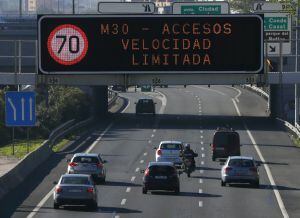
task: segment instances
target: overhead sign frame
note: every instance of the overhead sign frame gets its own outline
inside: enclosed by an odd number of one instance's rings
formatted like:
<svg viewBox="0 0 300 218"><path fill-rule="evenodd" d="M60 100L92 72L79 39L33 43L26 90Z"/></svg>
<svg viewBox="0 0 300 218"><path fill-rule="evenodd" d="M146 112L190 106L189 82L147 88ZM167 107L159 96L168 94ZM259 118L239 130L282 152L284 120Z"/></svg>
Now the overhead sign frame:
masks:
<svg viewBox="0 0 300 218"><path fill-rule="evenodd" d="M101 14L154 14L155 12L155 6L154 2L99 2L98 5L98 12Z"/></svg>
<svg viewBox="0 0 300 218"><path fill-rule="evenodd" d="M196 7L207 6L220 6L220 13L203 13L203 15L206 14L214 14L212 15L219 14L230 14L230 9L229 2L225 1L220 1L216 2L174 2L172 5L173 14L194 14L192 13L181 13L182 6L190 7L192 6ZM199 15L201 14L200 12Z"/></svg>
<svg viewBox="0 0 300 218"><path fill-rule="evenodd" d="M184 74L200 74L225 73L246 74L261 73L264 65L263 58L263 21L261 16L252 14L253 15L217 15L213 16L209 15L154 15L93 15L40 15L38 18L38 30L39 72L43 74L58 75L90 74L154 74L158 73L165 74L175 74L179 73ZM77 68L68 68L68 66L59 66L60 70L55 69L55 67L45 69L42 65L46 63L48 67L50 63L41 60L42 55L45 55L45 39L47 42L48 34L59 25L63 25L66 23L72 24L77 23L81 28L83 24L78 24L79 21L84 19L89 20L90 27L92 22L100 23L95 21L98 19L114 20L126 20L126 17L128 21L133 20L145 19L145 21L149 21L150 28L153 20L160 20L165 19L171 22L175 22L174 19L182 22L187 19L193 20L197 18L197 22L203 18L217 22L226 22L223 20L229 20L237 25L245 25L239 23L248 21L255 26L256 33L255 40L253 36L247 37L253 42L255 41L255 49L260 51L251 55L251 57L255 56L255 66L251 65L251 70L245 67L241 70L235 70L238 68L223 70L225 67L221 69L217 68L221 65L214 65L209 69L199 69L195 70L195 68L182 66L179 67L171 65L171 68L164 67L149 69L144 70L142 67L128 70L128 69L113 68L113 70L85 70L89 67L86 64L84 70L77 70ZM225 59L229 56L224 53L224 56L222 53L222 61L226 63ZM238 62L244 66L250 66L250 63ZM236 45L236 40L233 44L237 50L241 48ZM93 43L88 41L89 47L93 47ZM244 34L242 37L246 37L244 31L240 31L240 34ZM214 50L214 54L221 53ZM235 51L240 57L240 49L239 52ZM93 31L93 35L95 35L97 31ZM88 57L87 58L83 58L83 60L87 61ZM241 54L246 54L247 50ZM233 60L230 64L234 65ZM216 59L221 60L218 56ZM247 46L243 42L243 46ZM248 49L252 49L250 45ZM46 56L50 56L47 52ZM98 59L97 65L99 65L99 61ZM107 62L103 62L105 66ZM47 27L42 26L47 24ZM88 33L86 38L89 38ZM218 69L219 70L212 70L210 69ZM92 54L98 57L96 54ZM117 57L117 54L113 57ZM226 42L227 38L224 39Z"/></svg>

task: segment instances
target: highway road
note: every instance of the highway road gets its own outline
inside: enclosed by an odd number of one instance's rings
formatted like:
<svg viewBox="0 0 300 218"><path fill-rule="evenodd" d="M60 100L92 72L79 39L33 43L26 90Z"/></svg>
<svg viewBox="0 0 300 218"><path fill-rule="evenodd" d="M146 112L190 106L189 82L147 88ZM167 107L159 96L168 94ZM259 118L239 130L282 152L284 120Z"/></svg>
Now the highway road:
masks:
<svg viewBox="0 0 300 218"><path fill-rule="evenodd" d="M93 130L89 132L72 147L54 155L17 189L1 202L0 217L116 217L148 217L176 218L205 217L248 217L274 218L281 217L300 217L300 178L299 174L300 160L300 150L293 145L289 136L282 127L273 120L267 118L266 111L267 106L265 100L251 92L238 87L216 86L188 86L187 88L170 86L157 92L147 94L157 102L157 109L158 113L155 117L144 115L136 117L134 113L134 102L147 93L125 93L121 95L129 99L129 103L122 113L113 115L111 119L102 122ZM90 211L82 207L65 207L64 209L54 210L52 197L53 181L57 181L60 175L65 172L67 167L66 159L71 157L73 152L84 151L102 153L103 158L107 161L107 184L100 185L98 190L99 206L97 211ZM173 194L161 192L142 194L142 175L139 170L144 169L148 162L154 160L155 154L153 149L160 141L169 139L180 140L190 143L192 148L200 155L196 159L197 169L189 179L185 174L180 175L181 192L178 196ZM240 185L221 187L220 172L221 167L218 162L212 162L209 144L211 143L214 130L218 127L228 124L238 131L243 145L241 151L243 155L252 156L263 162L260 168L260 188L253 188L246 185Z"/></svg>

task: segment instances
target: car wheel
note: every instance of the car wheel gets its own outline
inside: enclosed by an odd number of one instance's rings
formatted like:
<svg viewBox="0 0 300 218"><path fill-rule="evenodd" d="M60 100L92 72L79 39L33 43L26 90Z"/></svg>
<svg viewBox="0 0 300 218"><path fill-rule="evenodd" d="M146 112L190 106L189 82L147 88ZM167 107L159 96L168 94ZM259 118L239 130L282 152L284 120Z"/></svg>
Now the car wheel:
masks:
<svg viewBox="0 0 300 218"><path fill-rule="evenodd" d="M259 188L260 186L260 185L259 181L255 181L252 185L254 186L252 187Z"/></svg>
<svg viewBox="0 0 300 218"><path fill-rule="evenodd" d="M142 193L145 194L147 194L147 190L144 186L142 189Z"/></svg>
<svg viewBox="0 0 300 218"><path fill-rule="evenodd" d="M221 186L226 186L226 181L225 183L222 179L221 181Z"/></svg>
<svg viewBox="0 0 300 218"><path fill-rule="evenodd" d="M180 187L178 187L180 186L176 187L174 191L177 196L180 192Z"/></svg>
<svg viewBox="0 0 300 218"><path fill-rule="evenodd" d="M59 209L59 205L60 206L58 203L54 203L53 206L54 209Z"/></svg>

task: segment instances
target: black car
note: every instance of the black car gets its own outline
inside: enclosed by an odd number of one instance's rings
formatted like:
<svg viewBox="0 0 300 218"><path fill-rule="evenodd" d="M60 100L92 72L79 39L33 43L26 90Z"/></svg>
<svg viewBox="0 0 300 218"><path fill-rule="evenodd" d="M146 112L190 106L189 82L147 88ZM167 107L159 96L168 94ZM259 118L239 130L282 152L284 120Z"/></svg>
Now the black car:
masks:
<svg viewBox="0 0 300 218"><path fill-rule="evenodd" d="M146 193L150 190L159 190L174 191L177 195L180 191L180 188L179 175L176 168L172 162L150 162L147 168L144 172L143 182L143 186L142 190L143 194L148 194Z"/></svg>
<svg viewBox="0 0 300 218"><path fill-rule="evenodd" d="M241 152L240 151L240 138L238 133L232 129L228 128L218 128L215 132L213 138L213 143L211 144L212 154L212 160L214 161L218 158L226 158L230 156L240 156Z"/></svg>
<svg viewBox="0 0 300 218"><path fill-rule="evenodd" d="M155 105L156 103L151 99L139 99L137 103L135 103L136 105L136 114L146 113L150 113L155 114Z"/></svg>

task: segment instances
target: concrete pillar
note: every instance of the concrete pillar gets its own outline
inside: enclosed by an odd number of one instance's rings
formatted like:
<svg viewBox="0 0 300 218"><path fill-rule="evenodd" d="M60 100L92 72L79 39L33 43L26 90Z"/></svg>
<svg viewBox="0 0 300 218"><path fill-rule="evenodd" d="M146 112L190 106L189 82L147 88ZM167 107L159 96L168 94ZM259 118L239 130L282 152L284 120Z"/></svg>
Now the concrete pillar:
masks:
<svg viewBox="0 0 300 218"><path fill-rule="evenodd" d="M275 85L274 84L270 85L269 103L270 111L270 117L276 118L277 117L281 117L280 104L280 89L279 85Z"/></svg>
<svg viewBox="0 0 300 218"><path fill-rule="evenodd" d="M108 114L108 87L106 86L95 86L92 88L93 92L93 113L96 119L97 118L102 118L107 116Z"/></svg>

